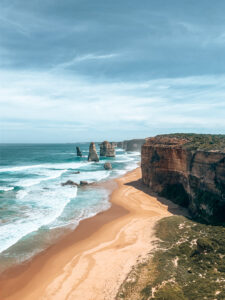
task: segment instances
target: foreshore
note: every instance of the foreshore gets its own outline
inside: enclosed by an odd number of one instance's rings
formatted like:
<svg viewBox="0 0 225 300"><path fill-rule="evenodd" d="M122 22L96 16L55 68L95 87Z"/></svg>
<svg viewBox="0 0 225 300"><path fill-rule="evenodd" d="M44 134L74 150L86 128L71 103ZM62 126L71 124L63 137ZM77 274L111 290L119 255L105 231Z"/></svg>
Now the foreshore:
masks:
<svg viewBox="0 0 225 300"><path fill-rule="evenodd" d="M8 300L52 299L57 300L93 300L114 299L119 287L133 266L147 255L154 247L154 226L159 219L171 215L179 209L176 205L166 200L150 195L140 181L142 171L138 168L115 180L117 187L113 184L110 200L112 204L111 208L91 218L81 221L75 231L67 235L48 249L35 257L30 262L8 271L0 279L0 300Z"/></svg>

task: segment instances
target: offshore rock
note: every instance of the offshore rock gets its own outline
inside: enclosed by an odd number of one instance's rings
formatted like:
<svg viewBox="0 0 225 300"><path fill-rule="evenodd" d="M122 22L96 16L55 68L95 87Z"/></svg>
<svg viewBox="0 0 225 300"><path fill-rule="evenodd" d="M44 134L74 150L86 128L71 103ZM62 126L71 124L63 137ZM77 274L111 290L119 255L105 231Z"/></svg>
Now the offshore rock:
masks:
<svg viewBox="0 0 225 300"><path fill-rule="evenodd" d="M89 184L88 183L87 181L80 181L80 186L84 186Z"/></svg>
<svg viewBox="0 0 225 300"><path fill-rule="evenodd" d="M93 142L91 142L89 148L89 150L88 161L92 161L99 162L99 158L96 150L95 143Z"/></svg>
<svg viewBox="0 0 225 300"><path fill-rule="evenodd" d="M209 223L220 223L225 221L225 136L209 135L179 134L172 135L163 135L147 139L145 144L142 147L141 159L142 177L143 182L151 188L155 192L157 192L175 202L188 208L192 216L199 218Z"/></svg>
<svg viewBox="0 0 225 300"><path fill-rule="evenodd" d="M77 154L78 157L82 157L82 150L81 152L80 147L77 146L76 148Z"/></svg>
<svg viewBox="0 0 225 300"><path fill-rule="evenodd" d="M61 184L63 186L71 185L72 186L77 186L79 185L71 180L69 180Z"/></svg>
<svg viewBox="0 0 225 300"><path fill-rule="evenodd" d="M112 168L112 167L111 163L107 162L104 164L104 169L107 170L111 170Z"/></svg>
<svg viewBox="0 0 225 300"><path fill-rule="evenodd" d="M100 144L100 156L111 157L115 157L115 150L114 145L108 142L109 141L104 141L104 142Z"/></svg>

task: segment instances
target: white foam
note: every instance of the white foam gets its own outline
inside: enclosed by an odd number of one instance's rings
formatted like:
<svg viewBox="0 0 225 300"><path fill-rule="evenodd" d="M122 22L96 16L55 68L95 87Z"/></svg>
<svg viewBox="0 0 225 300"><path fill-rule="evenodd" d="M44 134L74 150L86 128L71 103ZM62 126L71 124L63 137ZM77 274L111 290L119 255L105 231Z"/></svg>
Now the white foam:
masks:
<svg viewBox="0 0 225 300"><path fill-rule="evenodd" d="M66 209L62 218L57 218L63 214L64 209L71 199L76 197L77 188L68 186L61 187L59 177L70 169L72 170L81 169L81 173L77 174L73 174L73 172L68 172L68 179L79 182L81 179L90 182L88 183L104 180L110 177L117 177L137 167L137 163L141 153L133 153L119 155L112 161L118 163L126 162L124 170L111 169L110 171L104 170L102 165L106 160L102 160L100 165L86 161L82 162L48 163L35 165L11 167L0 169L0 172L4 172L13 171L11 172L25 171L26 175L36 175L37 178L18 178L17 182L13 181L12 185L24 187L17 192L18 216L15 220L11 220L9 224L5 223L0 226L0 252L7 249L29 233L36 231L42 226L47 225L51 228L66 226L73 224L73 226L77 225L81 219L87 218L109 207L109 203L106 197L105 201L100 195L98 200L95 195L90 198L96 198L96 202L92 206L91 202L82 202L84 206L80 208L78 203L78 214L72 221L63 216L67 211ZM0 190L8 191L13 189L13 187L2 186Z"/></svg>
<svg viewBox="0 0 225 300"><path fill-rule="evenodd" d="M59 177L68 170L47 170L44 172L39 172L42 176L46 176L47 177L43 177L32 179L24 179L20 180L17 182L17 186L26 187L28 187L39 184L43 181L46 181L58 178Z"/></svg>
<svg viewBox="0 0 225 300"><path fill-rule="evenodd" d="M0 190L3 191L9 191L14 189L14 187L8 187L0 186Z"/></svg>
<svg viewBox="0 0 225 300"><path fill-rule="evenodd" d="M109 177L111 172L110 171L102 170L98 170L96 171L88 172L84 171L78 174L76 175L78 176L74 176L75 180L76 181L84 180L88 182L89 183L96 182L100 181ZM71 176L70 177L71 179Z"/></svg>
<svg viewBox="0 0 225 300"><path fill-rule="evenodd" d="M27 170L32 170L45 168L56 169L76 169L84 166L89 163L87 162L70 162L66 163L46 163L37 165L19 166L14 167L0 168L0 173L3 172L17 172Z"/></svg>
<svg viewBox="0 0 225 300"><path fill-rule="evenodd" d="M30 165L28 166L24 166L12 167L4 168L0 168L0 172L14 172L26 170L32 168L39 168L43 165Z"/></svg>
<svg viewBox="0 0 225 300"><path fill-rule="evenodd" d="M26 203L30 207L26 209L26 213L27 217L16 219L13 223L5 224L1 225L0 230L0 252L4 251L13 245L17 242L22 238L32 232L37 231L41 227L49 224L54 221L57 217L61 215L66 205L70 202L71 198L76 197L77 193L77 187L59 187L54 189L46 190L42 191L38 190L32 193L28 193L22 198L23 200L22 204L28 198ZM24 210L23 208L23 213L25 213Z"/></svg>
<svg viewBox="0 0 225 300"><path fill-rule="evenodd" d="M22 199L28 194L28 191L24 190L21 190L17 192L16 197L16 198L21 200Z"/></svg>

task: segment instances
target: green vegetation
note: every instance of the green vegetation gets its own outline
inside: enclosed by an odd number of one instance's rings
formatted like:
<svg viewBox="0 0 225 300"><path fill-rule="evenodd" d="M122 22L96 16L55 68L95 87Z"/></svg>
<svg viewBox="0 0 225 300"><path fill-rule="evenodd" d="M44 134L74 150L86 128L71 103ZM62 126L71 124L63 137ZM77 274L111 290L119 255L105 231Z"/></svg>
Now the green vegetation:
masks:
<svg viewBox="0 0 225 300"><path fill-rule="evenodd" d="M149 254L149 257L142 263L135 266L119 289L116 299L135 300L145 300L149 299L160 300L200 300L204 299L209 300L220 300L225 299L225 228L221 226L214 226L202 224L191 221L184 217L180 216L175 216L161 219L156 226L156 235L160 240L158 243L158 250Z"/></svg>
<svg viewBox="0 0 225 300"><path fill-rule="evenodd" d="M184 148L194 150L214 150L225 151L225 135L217 135L207 134L179 133L173 133L175 134L159 135L163 137L179 138L186 139L187 143L183 145Z"/></svg>

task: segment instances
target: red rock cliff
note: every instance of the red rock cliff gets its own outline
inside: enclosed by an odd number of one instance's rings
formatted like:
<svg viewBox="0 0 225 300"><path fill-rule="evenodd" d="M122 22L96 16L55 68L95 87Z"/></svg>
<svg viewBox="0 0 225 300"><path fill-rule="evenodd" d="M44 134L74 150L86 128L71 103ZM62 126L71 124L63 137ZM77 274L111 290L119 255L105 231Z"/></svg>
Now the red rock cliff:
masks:
<svg viewBox="0 0 225 300"><path fill-rule="evenodd" d="M154 191L159 193L175 202L187 207L195 217L199 217L209 222L215 221L221 222L225 222L225 151L218 151L194 150L186 147L189 140L185 138L177 137L159 136L147 139L145 144L142 147L142 155L141 159L142 177L143 182L147 185Z"/></svg>

